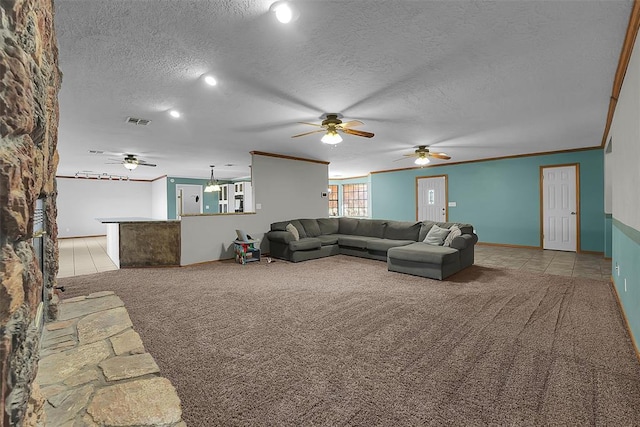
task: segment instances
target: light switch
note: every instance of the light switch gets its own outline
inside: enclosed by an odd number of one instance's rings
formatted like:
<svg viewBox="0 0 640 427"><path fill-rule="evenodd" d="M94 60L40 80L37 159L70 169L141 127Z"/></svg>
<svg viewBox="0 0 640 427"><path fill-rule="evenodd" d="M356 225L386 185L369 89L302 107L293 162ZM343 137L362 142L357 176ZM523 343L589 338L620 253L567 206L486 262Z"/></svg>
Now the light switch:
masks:
<svg viewBox="0 0 640 427"><path fill-rule="evenodd" d="M205 209L209 210L207 209L209 209L209 205L205 205Z"/></svg>
<svg viewBox="0 0 640 427"><path fill-rule="evenodd" d="M262 207L261 203L256 203L256 210L260 210Z"/></svg>
<svg viewBox="0 0 640 427"><path fill-rule="evenodd" d="M456 207L457 205L457 203L455 202L448 202L448 206L451 207Z"/></svg>

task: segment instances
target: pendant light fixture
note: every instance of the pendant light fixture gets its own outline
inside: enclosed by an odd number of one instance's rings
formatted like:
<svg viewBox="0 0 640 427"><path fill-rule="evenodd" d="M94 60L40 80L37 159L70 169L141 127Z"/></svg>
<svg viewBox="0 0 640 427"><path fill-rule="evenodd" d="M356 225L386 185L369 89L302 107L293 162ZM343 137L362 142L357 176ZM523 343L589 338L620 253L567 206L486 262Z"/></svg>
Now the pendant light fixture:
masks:
<svg viewBox="0 0 640 427"><path fill-rule="evenodd" d="M204 192L216 192L221 190L221 188L217 181L214 177L214 173L213 169L216 165L210 165L211 171L211 175L210 180L207 184L204 190Z"/></svg>

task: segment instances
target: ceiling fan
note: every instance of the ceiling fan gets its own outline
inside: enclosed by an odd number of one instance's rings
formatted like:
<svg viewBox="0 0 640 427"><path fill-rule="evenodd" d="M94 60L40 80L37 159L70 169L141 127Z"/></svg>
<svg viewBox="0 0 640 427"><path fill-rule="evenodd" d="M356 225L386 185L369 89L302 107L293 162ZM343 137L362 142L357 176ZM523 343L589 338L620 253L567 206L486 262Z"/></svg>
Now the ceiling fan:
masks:
<svg viewBox="0 0 640 427"><path fill-rule="evenodd" d="M444 153L433 152L425 145L419 145L421 146L416 146L416 150L412 153L403 155L404 157L394 161L404 160L407 158L416 157L415 164L422 166L427 164L430 162L429 157L440 159L447 160L451 159L451 157Z"/></svg>
<svg viewBox="0 0 640 427"><path fill-rule="evenodd" d="M364 123L358 120L353 120L344 122L338 117L342 115L331 113L325 114L326 118L320 124L305 122L299 122L299 123L318 127L322 128L320 129L292 136L292 138L295 138L321 132L325 133L321 140L324 143L334 145L342 142L342 138L338 132L358 136L369 138L373 138L374 134L370 132L363 131L352 129L354 127L363 125Z"/></svg>
<svg viewBox="0 0 640 427"><path fill-rule="evenodd" d="M157 165L146 162L145 160L139 159L133 154L126 154L122 160L118 159L109 159L116 163L107 163L110 164L122 164L126 169L130 170L134 170L139 166L143 166L156 167Z"/></svg>

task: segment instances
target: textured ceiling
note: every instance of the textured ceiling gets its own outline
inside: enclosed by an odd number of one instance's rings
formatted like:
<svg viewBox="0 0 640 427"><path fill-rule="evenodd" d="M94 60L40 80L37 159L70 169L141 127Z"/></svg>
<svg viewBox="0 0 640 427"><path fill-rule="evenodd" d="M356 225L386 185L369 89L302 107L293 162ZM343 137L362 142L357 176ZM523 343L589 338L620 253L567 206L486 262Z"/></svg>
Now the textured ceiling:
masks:
<svg viewBox="0 0 640 427"><path fill-rule="evenodd" d="M453 162L518 154L597 146L602 138L614 76L632 5L632 1L389 1L355 0L294 1L300 17L290 25L279 24L268 10L272 2L257 0L175 1L57 0L55 17L63 82L60 94L59 175L72 175L79 171L125 175L146 180L163 175L208 178L210 164L216 164L216 178L230 178L249 175L250 151L255 150L330 161L330 175L357 176L373 171L414 166L411 160L393 161L422 143L449 154ZM342 143L332 147L321 143L319 134L293 139L289 136L314 129L297 121L317 121L324 112L335 112L366 123L360 129L376 133L372 139L346 135ZM89 154L88 149L135 154L159 167L140 167L129 174L121 165L105 164L115 156ZM135 126L124 122L128 116L153 120L149 126ZM220 83L214 88L203 83L202 74L214 74ZM183 114L178 120L168 116L168 110L175 108Z"/></svg>

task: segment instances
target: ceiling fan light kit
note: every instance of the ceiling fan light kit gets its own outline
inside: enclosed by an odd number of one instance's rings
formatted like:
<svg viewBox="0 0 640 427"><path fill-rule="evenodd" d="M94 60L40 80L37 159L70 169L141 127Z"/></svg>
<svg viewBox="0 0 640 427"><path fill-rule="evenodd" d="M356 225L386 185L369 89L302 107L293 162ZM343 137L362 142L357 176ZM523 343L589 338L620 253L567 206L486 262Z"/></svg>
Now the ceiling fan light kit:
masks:
<svg viewBox="0 0 640 427"><path fill-rule="evenodd" d="M334 145L343 141L342 137L340 136L339 132L352 135L369 138L373 138L374 134L370 132L363 131L352 129L352 127L363 125L364 123L358 120L353 120L346 122L342 122L340 114L332 113L328 113L323 116L326 117L320 124L304 122L299 122L299 123L312 126L319 127L320 129L291 136L295 138L321 132L326 132L320 140L324 143Z"/></svg>
<svg viewBox="0 0 640 427"><path fill-rule="evenodd" d="M137 169L139 161L134 157L130 157L128 156L124 158L123 165L126 169L131 170Z"/></svg>
<svg viewBox="0 0 640 427"><path fill-rule="evenodd" d="M409 158L415 158L414 163L419 166L424 166L430 163L430 157L445 160L451 159L451 157L444 153L433 152L429 150L428 146L424 145L419 145L421 146L416 146L416 150L409 154L404 154L402 158L395 160L396 161L403 160Z"/></svg>
<svg viewBox="0 0 640 427"><path fill-rule="evenodd" d="M415 160L415 164L422 166L426 165L430 163L430 161L426 156L424 157L419 157Z"/></svg>
<svg viewBox="0 0 640 427"><path fill-rule="evenodd" d="M321 139L322 142L326 144L333 145L337 144L343 141L342 137L334 130L329 130Z"/></svg>

